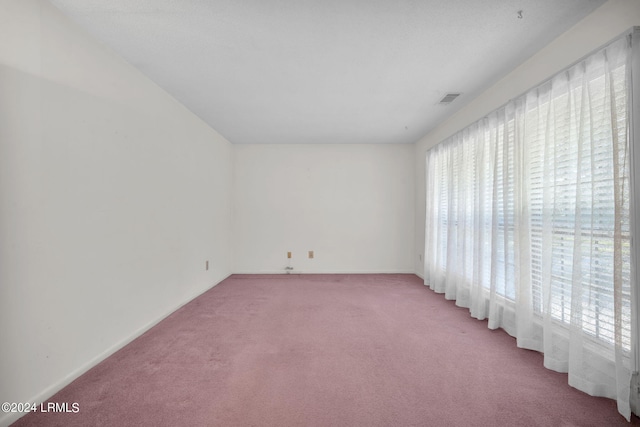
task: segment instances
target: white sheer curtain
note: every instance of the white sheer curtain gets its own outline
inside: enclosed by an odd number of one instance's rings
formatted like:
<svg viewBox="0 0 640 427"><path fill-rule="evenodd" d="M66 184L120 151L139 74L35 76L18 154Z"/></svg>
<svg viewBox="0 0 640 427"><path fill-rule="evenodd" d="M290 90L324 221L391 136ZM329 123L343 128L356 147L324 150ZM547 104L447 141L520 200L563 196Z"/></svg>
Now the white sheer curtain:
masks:
<svg viewBox="0 0 640 427"><path fill-rule="evenodd" d="M620 413L630 419L631 344L631 312L629 182L629 127L630 37L623 37L564 72L446 140L427 153L425 284L470 310L472 317L487 319L490 328L503 328L517 339L518 346L543 352L545 367L561 372L568 372L571 385L590 394L616 399Z"/></svg>

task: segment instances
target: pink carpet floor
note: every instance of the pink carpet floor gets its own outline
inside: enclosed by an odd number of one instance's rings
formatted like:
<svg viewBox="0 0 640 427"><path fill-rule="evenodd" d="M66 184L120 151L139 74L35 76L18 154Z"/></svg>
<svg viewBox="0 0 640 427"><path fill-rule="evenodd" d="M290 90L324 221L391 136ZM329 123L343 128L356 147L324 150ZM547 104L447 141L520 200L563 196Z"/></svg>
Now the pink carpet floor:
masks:
<svg viewBox="0 0 640 427"><path fill-rule="evenodd" d="M541 354L516 348L515 340L502 331L488 330L486 322L470 319L468 311L432 292L415 275L324 275L232 276L179 310L53 396L49 402L78 402L79 413L31 413L16 422L14 426L599 426L630 425L617 413L615 401L589 396L567 385L567 376L544 369Z"/></svg>

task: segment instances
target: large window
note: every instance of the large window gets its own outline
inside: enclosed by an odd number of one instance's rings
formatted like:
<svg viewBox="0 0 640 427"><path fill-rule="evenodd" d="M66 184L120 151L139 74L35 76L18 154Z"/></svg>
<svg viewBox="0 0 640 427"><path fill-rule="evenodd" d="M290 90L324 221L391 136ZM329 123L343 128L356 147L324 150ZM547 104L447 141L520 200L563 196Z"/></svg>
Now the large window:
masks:
<svg viewBox="0 0 640 427"><path fill-rule="evenodd" d="M427 198L425 248L425 284L470 309L473 317L489 320L489 328L502 327L518 339L518 345L545 352L545 367L569 373L569 383L591 394L616 398L622 413L629 417L629 388L632 344L631 289L630 186L630 150L631 36L621 38L431 149L427 155Z"/></svg>
<svg viewBox="0 0 640 427"><path fill-rule="evenodd" d="M526 171L529 188L528 206L530 213L532 287L536 296L535 312L543 314L547 302L551 317L567 324L571 323L572 304L580 304L579 321L584 332L606 344L614 344L616 316L614 308L615 283L619 284L620 299L621 345L626 351L630 351L630 244L629 221L629 165L627 135L627 102L626 63L613 64L613 69L607 69L601 63L586 72L583 66L571 70L567 85L555 93L550 90L527 111L527 123L534 123L537 128L525 142L529 163ZM550 285L548 302L542 298L543 284L546 280ZM572 284L579 282L578 292Z"/></svg>

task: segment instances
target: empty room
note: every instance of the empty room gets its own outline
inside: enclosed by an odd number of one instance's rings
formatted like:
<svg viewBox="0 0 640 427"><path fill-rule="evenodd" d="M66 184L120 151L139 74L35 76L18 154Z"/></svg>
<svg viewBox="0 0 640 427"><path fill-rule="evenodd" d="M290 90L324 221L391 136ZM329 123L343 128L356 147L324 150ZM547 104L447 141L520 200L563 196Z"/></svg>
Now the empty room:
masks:
<svg viewBox="0 0 640 427"><path fill-rule="evenodd" d="M0 0L0 426L619 426L640 424L640 308L638 234L640 230L640 0L298 0Z"/></svg>

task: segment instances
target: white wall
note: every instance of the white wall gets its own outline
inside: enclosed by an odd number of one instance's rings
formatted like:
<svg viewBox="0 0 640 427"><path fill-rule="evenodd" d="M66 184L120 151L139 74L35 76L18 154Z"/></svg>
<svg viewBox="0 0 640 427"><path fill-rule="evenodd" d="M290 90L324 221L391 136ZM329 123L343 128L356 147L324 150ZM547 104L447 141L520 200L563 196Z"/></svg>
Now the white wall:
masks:
<svg viewBox="0 0 640 427"><path fill-rule="evenodd" d="M292 251L294 272L421 272L424 229L424 155L428 148L593 50L640 21L640 3L636 0L610 0L414 145L243 145L234 147L132 67L85 36L44 0L0 0L0 401L41 401L185 302L234 272L282 272L287 264L286 251ZM0 414L0 426L16 418ZM316 251L313 261L306 258L308 249ZM204 261L209 259L212 269L204 271Z"/></svg>
<svg viewBox="0 0 640 427"><path fill-rule="evenodd" d="M83 35L47 2L34 0L1 0L0 13L0 402L35 402L45 398L184 303L225 278L231 273L232 145L129 65ZM16 414L0 414L0 426L16 419ZM205 272L205 260L210 260L212 268Z"/></svg>
<svg viewBox="0 0 640 427"><path fill-rule="evenodd" d="M235 203L234 220L235 264L234 272L247 273L282 273L288 262L286 256L287 251L293 252L291 264L295 271L304 273L413 272L414 223L413 210L414 181L413 160L414 147L410 145L353 144L349 145L325 144L317 145L235 145L235 164L234 185ZM309 250L315 251L315 258L310 260L306 257Z"/></svg>
<svg viewBox="0 0 640 427"><path fill-rule="evenodd" d="M443 123L437 127L415 144L415 195L416 205L415 226L416 234L415 245L416 257L415 272L422 276L424 267L420 258L424 250L425 202L425 155L427 150L454 133L460 130L533 87L537 85L632 27L640 24L640 0L610 0L541 50Z"/></svg>

